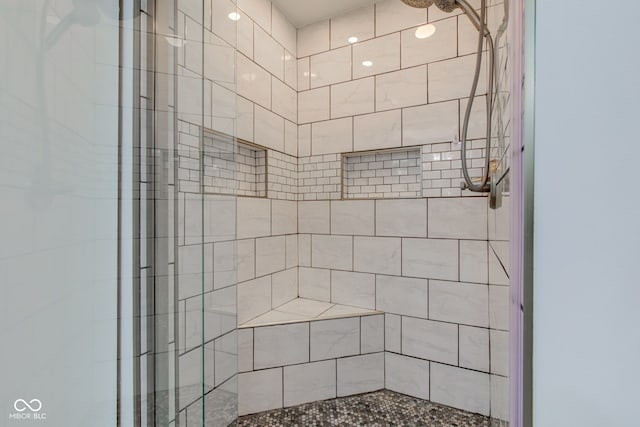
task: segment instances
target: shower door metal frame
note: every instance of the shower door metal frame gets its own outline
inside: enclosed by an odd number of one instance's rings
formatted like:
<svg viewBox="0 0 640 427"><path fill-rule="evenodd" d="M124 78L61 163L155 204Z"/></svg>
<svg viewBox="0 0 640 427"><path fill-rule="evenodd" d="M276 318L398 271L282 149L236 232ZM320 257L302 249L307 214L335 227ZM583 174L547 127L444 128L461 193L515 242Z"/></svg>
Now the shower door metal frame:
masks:
<svg viewBox="0 0 640 427"><path fill-rule="evenodd" d="M535 0L510 0L512 13L512 98L512 115L511 172L512 191L510 256L511 260L510 293L510 425L514 427L532 427L532 363L533 323L532 319L533 307L533 254L534 170L534 133L535 37Z"/></svg>

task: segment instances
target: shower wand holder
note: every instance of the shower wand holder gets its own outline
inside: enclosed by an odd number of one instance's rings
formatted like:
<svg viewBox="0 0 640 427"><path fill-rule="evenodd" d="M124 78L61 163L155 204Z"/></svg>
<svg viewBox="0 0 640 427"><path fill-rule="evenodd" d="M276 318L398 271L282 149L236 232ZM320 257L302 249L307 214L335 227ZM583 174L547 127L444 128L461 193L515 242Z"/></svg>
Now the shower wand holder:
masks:
<svg viewBox="0 0 640 427"><path fill-rule="evenodd" d="M491 191L491 178L489 177L486 184L482 188L481 192L488 193ZM467 184L464 180L460 182L460 189L463 190L468 190L469 188L468 184ZM474 178L473 177L472 182L477 183L479 183L483 180L480 178Z"/></svg>

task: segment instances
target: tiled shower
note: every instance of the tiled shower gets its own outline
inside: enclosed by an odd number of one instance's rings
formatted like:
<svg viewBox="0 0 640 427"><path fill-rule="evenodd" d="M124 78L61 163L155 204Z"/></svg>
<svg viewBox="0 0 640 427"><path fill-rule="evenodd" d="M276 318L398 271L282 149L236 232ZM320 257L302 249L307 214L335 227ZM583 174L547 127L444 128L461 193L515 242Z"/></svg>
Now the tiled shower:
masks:
<svg viewBox="0 0 640 427"><path fill-rule="evenodd" d="M166 8L148 3L143 15L152 23L154 12L170 22L163 34L156 25L149 39L168 50L149 59L151 69L163 63L169 71L155 74L155 111L161 98L173 118L175 163L166 218L175 228L176 259L168 257L173 296L167 351L165 370L168 394L158 394L157 383L142 381L157 390L140 404L149 417L158 420L158 396L166 396L166 420L172 425L229 425L239 416L385 389L489 417L498 424L508 419L509 334L508 221L508 143L509 125L508 6L501 1L488 1L488 27L497 37L498 74L491 153L485 153L486 55L469 130L468 165L472 177L481 177L485 156L490 155L500 180L498 210L490 209L486 195L461 190L460 133L476 56L477 32L464 14L412 8L397 0L363 2L336 15L296 27L275 1L259 0L185 0ZM416 38L416 30L429 23L435 31L430 38ZM153 352L141 353L141 362L148 371Z"/></svg>

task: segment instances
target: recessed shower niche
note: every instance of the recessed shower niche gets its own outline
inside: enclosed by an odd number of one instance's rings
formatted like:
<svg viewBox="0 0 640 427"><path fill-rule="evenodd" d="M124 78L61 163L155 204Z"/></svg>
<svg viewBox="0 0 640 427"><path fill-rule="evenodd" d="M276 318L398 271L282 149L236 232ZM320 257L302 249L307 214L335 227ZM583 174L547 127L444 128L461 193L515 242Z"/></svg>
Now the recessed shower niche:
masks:
<svg viewBox="0 0 640 427"><path fill-rule="evenodd" d="M342 155L343 173L342 199L399 198L413 198L422 197L422 186L421 175L422 171L421 158L421 147L406 148L359 152Z"/></svg>
<svg viewBox="0 0 640 427"><path fill-rule="evenodd" d="M202 176L204 193L213 194L230 194L249 197L267 197L267 150L260 146L242 140L238 140L228 135L216 131L205 130L203 134L203 155Z"/></svg>

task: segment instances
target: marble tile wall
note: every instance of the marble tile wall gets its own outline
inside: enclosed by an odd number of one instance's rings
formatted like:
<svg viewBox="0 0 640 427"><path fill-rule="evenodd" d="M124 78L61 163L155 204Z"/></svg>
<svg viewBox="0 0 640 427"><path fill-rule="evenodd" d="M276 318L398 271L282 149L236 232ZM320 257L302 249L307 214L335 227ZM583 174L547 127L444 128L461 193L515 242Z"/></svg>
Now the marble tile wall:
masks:
<svg viewBox="0 0 640 427"><path fill-rule="evenodd" d="M385 348L387 352L386 387L424 399L432 394L434 401L489 415L491 411L491 378L505 379L506 361L508 286L491 256L488 238L488 200L484 198L451 198L367 200L298 201L299 292L308 298L378 310L385 312ZM431 377L431 387L412 381L405 383L402 378L425 378L433 364L443 365L442 376ZM467 385L472 389L455 400L446 400L443 396ZM447 383L438 383L446 377Z"/></svg>
<svg viewBox="0 0 640 427"><path fill-rule="evenodd" d="M237 91L236 106L237 110L236 131L238 137L266 148L268 152L267 189L269 198L284 200L298 200L298 115L296 43L296 29L289 23L284 15L268 0L238 0L237 41L236 61Z"/></svg>
<svg viewBox="0 0 640 427"><path fill-rule="evenodd" d="M239 413L243 415L315 401L379 390L384 388L385 355L384 350L384 314L374 314L327 320L317 320L279 325L241 328L239 332L240 359L239 370Z"/></svg>
<svg viewBox="0 0 640 427"><path fill-rule="evenodd" d="M238 266L239 322L250 320L297 296L328 302L384 311L384 357L356 354L319 354L312 345L307 355L299 342L283 343L285 361L260 360L255 368L255 331L241 330L241 414L300 403L306 399L305 380L295 384L294 377L306 378L316 392L307 398L318 399L366 390L348 377L382 365L383 383L387 388L464 409L504 418L504 402L498 405L491 396L505 387L509 291L504 259L509 246L488 240L504 231L504 218L489 212L486 198L460 191L460 152L452 140L458 135L475 62L474 44L477 34L464 15L412 9L395 0L388 0L298 30L297 39L275 28L277 10L260 1L238 0L242 18L238 21L238 124L239 134L284 156L297 159L295 203L286 207L275 200L238 200ZM419 149L421 198L386 200L341 200L341 153L405 147ZM479 176L484 145L484 86L475 101L470 133L469 167ZM432 39L416 39L415 29L429 22L437 28ZM296 117L289 108L292 89L296 94ZM368 384L379 384L378 377L366 379ZM331 328L325 335L339 334L339 328ZM337 372L337 381L330 381L329 372ZM356 44L347 40L358 36Z"/></svg>
<svg viewBox="0 0 640 427"><path fill-rule="evenodd" d="M463 14L443 14L434 7L428 10L412 8L396 0L385 0L340 16L299 29L297 46L299 155L321 155L402 147L415 147L422 150L420 187L424 197L448 197L471 196L476 194L460 190L461 168L459 144L452 148L452 142L458 140L476 60L477 33ZM486 60L474 104L469 136L471 148L468 163L472 178L482 174L486 120L484 112L486 69ZM333 197L317 187L302 190L300 200L316 200ZM426 24L434 26L435 32L432 37L420 39L415 36L417 28ZM380 192L370 192L375 198ZM315 197L308 193L319 192ZM473 3L479 8L479 0Z"/></svg>

